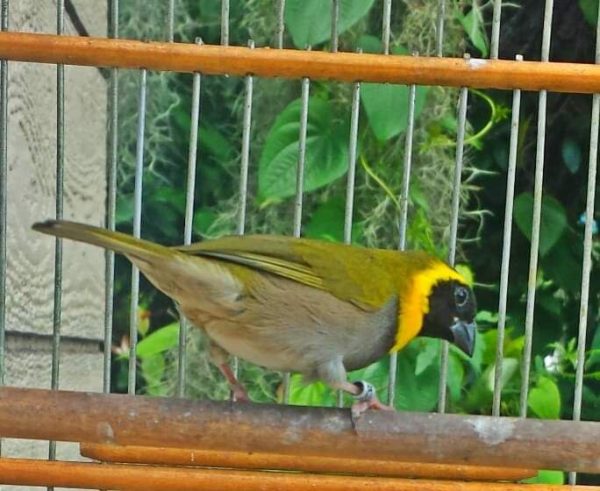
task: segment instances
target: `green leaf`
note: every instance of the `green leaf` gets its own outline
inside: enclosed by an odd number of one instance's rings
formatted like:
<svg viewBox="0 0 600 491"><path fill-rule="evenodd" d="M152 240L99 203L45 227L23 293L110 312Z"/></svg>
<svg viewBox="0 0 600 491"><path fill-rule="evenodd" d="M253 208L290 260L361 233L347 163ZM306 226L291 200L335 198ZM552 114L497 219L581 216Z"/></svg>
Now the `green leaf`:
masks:
<svg viewBox="0 0 600 491"><path fill-rule="evenodd" d="M522 482L527 483L533 484L537 483L540 484L563 485L565 482L564 473L560 471L552 470L540 470L535 477L523 480Z"/></svg>
<svg viewBox="0 0 600 491"><path fill-rule="evenodd" d="M332 12L331 3L320 0L287 0L285 4L285 23L292 37L292 41L297 48L303 49L329 40L331 36L331 16ZM367 14L375 0L340 0L338 28L338 34L342 34Z"/></svg>
<svg viewBox="0 0 600 491"><path fill-rule="evenodd" d="M209 209L200 209L195 212L193 218L193 228L194 232L200 235L204 235L210 228L217 218L219 214Z"/></svg>
<svg viewBox="0 0 600 491"><path fill-rule="evenodd" d="M409 87L402 85L363 83L361 87L361 101L366 113L370 127L378 140L385 141L406 131L407 125ZM428 87L417 87L415 103L415 119L419 116L425 104Z"/></svg>
<svg viewBox="0 0 600 491"><path fill-rule="evenodd" d="M290 378L290 383L289 392L290 396L289 401L291 405L322 406L330 406L335 405L336 401L335 393L322 382L315 382L308 384L304 382L301 375L295 374Z"/></svg>
<svg viewBox="0 0 600 491"><path fill-rule="evenodd" d="M440 345L439 341L434 339L423 339L419 354L417 355L415 367L415 375L418 376L422 374L427 368L438 361Z"/></svg>
<svg viewBox="0 0 600 491"><path fill-rule="evenodd" d="M598 0L579 0L579 6L583 13L585 20L593 26L595 27L597 22L598 10Z"/></svg>
<svg viewBox="0 0 600 491"><path fill-rule="evenodd" d="M551 378L545 377L540 377L537 381L536 386L529 391L528 401L528 405L532 412L538 417L544 419L560 419L561 402L560 393L557 385Z"/></svg>
<svg viewBox="0 0 600 491"><path fill-rule="evenodd" d="M539 252L542 257L548 253L561 237L567 227L567 218L565 209L556 199L550 196L545 196L542 201L542 212L540 228L540 235ZM514 216L516 224L520 231L531 241L531 232L533 212L533 197L531 193L523 193L515 198L514 205Z"/></svg>
<svg viewBox="0 0 600 491"><path fill-rule="evenodd" d="M229 139L228 139L212 125L204 124L200 128L198 133L200 145L202 149L215 156L216 159L221 162L226 162L230 160L235 150Z"/></svg>
<svg viewBox="0 0 600 491"><path fill-rule="evenodd" d="M503 358L502 363L502 370L500 382L500 390L502 390L517 372L519 365L518 360L513 358ZM489 367L484 374L486 379L486 386L489 391L493 393L495 384L494 380L495 374L495 364Z"/></svg>
<svg viewBox="0 0 600 491"><path fill-rule="evenodd" d="M341 242L343 241L344 229L345 207L345 201L340 197L335 197L323 203L312 213L304 230L304 236L312 238ZM352 226L352 236L353 242L360 238L360 224L354 223Z"/></svg>
<svg viewBox="0 0 600 491"><path fill-rule="evenodd" d="M562 143L561 150L563 160L565 165L572 174L575 174L579 169L581 165L582 159L582 154L581 149L579 145L574 139L570 138L565 138Z"/></svg>
<svg viewBox="0 0 600 491"><path fill-rule="evenodd" d="M416 340L399 354L398 359L396 398L395 406L397 409L411 411L431 411L437 406L438 398L439 363L431 363L420 375L416 376L415 373L416 364L415 360L418 355L420 340Z"/></svg>
<svg viewBox="0 0 600 491"><path fill-rule="evenodd" d="M474 6L467 14L463 14L458 8L456 11L456 16L463 27L474 47L480 51L482 57L487 57L489 52L489 43L480 9Z"/></svg>
<svg viewBox="0 0 600 491"><path fill-rule="evenodd" d="M142 359L161 353L173 348L178 345L179 327L180 327L178 321L158 329L154 331L143 339L137 344L137 356Z"/></svg>
<svg viewBox="0 0 600 491"><path fill-rule="evenodd" d="M140 367L141 374L146 382L145 392L150 395L157 396L166 395L167 391L166 384L163 383L163 378L165 371L165 360L163 354L157 354L151 356L145 357L141 360Z"/></svg>
<svg viewBox="0 0 600 491"><path fill-rule="evenodd" d="M131 223L133 219L134 206L133 201L133 195L122 195L117 197L115 220L117 224L127 223Z"/></svg>
<svg viewBox="0 0 600 491"><path fill-rule="evenodd" d="M309 100L305 169L304 191L309 192L331 183L346 173L348 166L348 127L334 120L332 108L328 100L312 96ZM294 195L296 191L296 173L298 156L301 103L299 99L289 104L277 117L266 139L259 162L258 179L258 193L260 202L275 202Z"/></svg>
<svg viewBox="0 0 600 491"><path fill-rule="evenodd" d="M447 384L451 398L456 401L460 400L465 372L463 365L458 357L451 353L448 359L449 360Z"/></svg>

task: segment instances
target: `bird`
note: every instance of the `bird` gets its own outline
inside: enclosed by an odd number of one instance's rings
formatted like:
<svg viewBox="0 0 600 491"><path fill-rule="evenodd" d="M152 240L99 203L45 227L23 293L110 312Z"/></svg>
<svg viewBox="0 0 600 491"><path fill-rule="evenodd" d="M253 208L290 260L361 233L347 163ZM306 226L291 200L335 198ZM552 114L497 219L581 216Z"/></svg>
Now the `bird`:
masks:
<svg viewBox="0 0 600 491"><path fill-rule="evenodd" d="M378 249L312 239L273 235L247 235L229 236L176 247L162 245L119 232L65 220L50 220L33 224L33 230L54 236L92 244L123 254L143 273L154 286L172 299L189 322L204 331L209 339L209 357L227 380L237 400L249 401L244 387L235 376L229 365L229 356L233 355L269 369L302 374L308 380L321 380L334 389L341 390L353 396L352 417L357 418L368 409L393 410L378 399L374 385L364 380L350 382L346 373L367 366L386 354L399 351L417 336L440 338L451 342L470 357L474 352L476 334L476 298L465 277L442 260L425 252Z"/></svg>

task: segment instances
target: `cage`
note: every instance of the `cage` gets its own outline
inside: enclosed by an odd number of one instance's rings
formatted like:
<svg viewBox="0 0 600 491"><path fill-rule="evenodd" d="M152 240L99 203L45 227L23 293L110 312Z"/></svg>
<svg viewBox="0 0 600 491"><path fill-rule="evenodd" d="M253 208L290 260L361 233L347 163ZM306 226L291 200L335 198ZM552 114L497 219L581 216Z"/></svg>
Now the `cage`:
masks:
<svg viewBox="0 0 600 491"><path fill-rule="evenodd" d="M500 2L406 1L259 2L263 17L240 21L235 11L252 8L253 2L160 2L153 18L148 4L114 0L107 2L1 0L0 71L0 435L3 439L0 478L3 485L111 489L363 489L547 489L548 483L522 484L546 468L568 473L570 485L584 472L586 485L597 482L600 426L592 420L597 401L598 288L591 271L597 267L595 200L600 101L600 68L585 57L593 24L598 42L597 2L548 0L514 5ZM493 198L502 215L495 250L480 250L480 263L493 262L497 290L479 286L497 305L481 322L492 325L486 370L470 368L489 388L484 408L454 403L482 389L461 367L464 360L445 342L420 344L411 362L392 354L379 368L379 390L398 413L368 412L353 421L347 408L292 406L312 401L309 389L289 373L269 379L243 364L247 374L269 385L254 387L270 405L192 399L189 395L230 397L225 388L209 393L204 386L214 381L208 368L195 387L189 360L198 358L190 324L159 301L161 329L150 329L141 292L149 291L135 266L126 285L115 276L115 254L44 237L29 230L32 223L46 218L67 218L131 231L133 236L189 244L199 235L273 231L295 236L308 235L378 245L378 233L399 249L430 244L429 234L445 244L439 252L454 266L458 259L460 215L473 197L464 193L485 171L469 164L468 153L503 119L505 127L495 135L504 167L495 171L505 183ZM545 166L550 156L556 148L575 179L561 178L584 198L579 229L571 234L564 206L544 197ZM573 308L545 361L534 353L534 335L540 332L540 303L553 310ZM585 122L587 151L568 135L556 145L545 137L561 103ZM449 182L446 195L429 195L439 227L411 228L422 216L417 213L429 180ZM552 30L564 37L573 14L588 23L572 37L575 54L551 62ZM454 114L434 113L426 134L418 122L426 100L425 87L454 87L438 96ZM398 46L420 32L394 32L399 17L420 14L431 35L411 46ZM535 57L525 60L522 52L501 53L502 15L523 26L514 44ZM521 320L510 319L515 255L522 259ZM536 4L542 49L529 47L526 15L509 13ZM561 395L552 374L560 372L572 394L567 420L554 421ZM466 115L475 97L491 112L478 131ZM349 30L369 13L381 27L377 38ZM151 31L133 37L131 24L122 25L124 4ZM464 27L450 54L444 49L450 19ZM567 303L560 279L576 270L577 291ZM357 230L357 201L379 220ZM318 389L320 405L345 406L343 396ZM569 241L582 249L576 259L549 253ZM534 118L537 126L527 162L522 144ZM531 170L529 187L519 186L517 178L523 166ZM448 161L417 175L427 157ZM165 359L170 360L173 384L164 391ZM515 248L515 227L526 237L527 250ZM576 102L551 99L554 94L585 94ZM418 373L434 373L435 384L419 385ZM128 335L117 339L112 327L128 323ZM413 393L404 384L407 365L415 378ZM493 101L491 89L503 92L507 105ZM168 84L173 90L164 100L153 96ZM227 160L216 179L207 168ZM222 93L230 93L228 113L221 111ZM509 397L508 381L513 375L520 384ZM318 188L322 193L328 207L310 197ZM420 407L410 400L420 393L428 401ZM227 128L239 139L231 143L220 129ZM306 220L327 213L325 225ZM569 329L578 335L570 345L564 338ZM223 126L206 126L206 113ZM382 141L389 145L379 153L371 149ZM484 18L491 18L489 46ZM272 161L286 168L269 171ZM559 285L549 295L548 281ZM514 337L515 323L524 331Z"/></svg>

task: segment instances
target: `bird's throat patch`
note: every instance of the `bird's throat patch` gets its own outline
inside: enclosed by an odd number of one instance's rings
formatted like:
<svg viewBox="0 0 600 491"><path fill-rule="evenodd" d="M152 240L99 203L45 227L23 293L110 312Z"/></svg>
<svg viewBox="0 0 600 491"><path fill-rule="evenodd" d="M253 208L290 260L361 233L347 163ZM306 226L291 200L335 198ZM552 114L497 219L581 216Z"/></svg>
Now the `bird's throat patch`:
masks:
<svg viewBox="0 0 600 491"><path fill-rule="evenodd" d="M428 268L417 273L413 278L406 293L401 298L400 303L398 328L394 345L389 352L396 352L404 347L410 341L419 334L423 326L424 317L429 311L429 297L434 287L441 281L447 281L454 280L467 285L466 279L456 271L441 261L433 264Z"/></svg>

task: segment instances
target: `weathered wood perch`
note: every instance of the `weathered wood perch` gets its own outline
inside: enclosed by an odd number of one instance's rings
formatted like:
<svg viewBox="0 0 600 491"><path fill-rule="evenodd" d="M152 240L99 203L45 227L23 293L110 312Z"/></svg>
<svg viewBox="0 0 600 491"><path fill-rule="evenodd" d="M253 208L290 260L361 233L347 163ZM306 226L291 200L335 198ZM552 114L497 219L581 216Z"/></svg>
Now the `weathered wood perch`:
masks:
<svg viewBox="0 0 600 491"><path fill-rule="evenodd" d="M130 40L8 32L0 32L0 59L46 63L121 68L142 68L183 72L201 72L208 75L225 75L242 76L253 74L261 77L308 78L322 80L354 81L505 89L542 90L576 93L589 93L600 92L600 66L591 64L502 60L466 59L430 57L392 56L374 54L336 53L282 49L256 48L134 41Z"/></svg>
<svg viewBox="0 0 600 491"><path fill-rule="evenodd" d="M0 436L4 437L146 446L172 447L221 451L260 452L290 455L455 464L470 464L504 467L520 467L598 473L600 469L600 423L415 413L367 412L353 427L348 410L329 408L311 408L290 406L198 401L150 397L2 387L0 391Z"/></svg>

